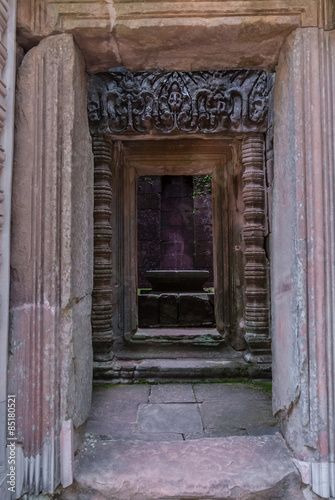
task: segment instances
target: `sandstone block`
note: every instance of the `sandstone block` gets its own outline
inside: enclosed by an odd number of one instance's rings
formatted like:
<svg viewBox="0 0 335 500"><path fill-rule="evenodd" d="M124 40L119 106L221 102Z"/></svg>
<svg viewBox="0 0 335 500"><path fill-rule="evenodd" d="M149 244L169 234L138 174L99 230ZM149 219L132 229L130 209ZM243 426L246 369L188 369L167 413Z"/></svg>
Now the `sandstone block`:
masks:
<svg viewBox="0 0 335 500"><path fill-rule="evenodd" d="M177 326L179 322L178 301L178 297L176 293L172 295L167 294L165 295L161 295L159 299L159 318L160 326Z"/></svg>
<svg viewBox="0 0 335 500"><path fill-rule="evenodd" d="M188 327L195 326L210 326L215 325L214 307L210 302L207 294L180 294L179 301L179 325Z"/></svg>
<svg viewBox="0 0 335 500"><path fill-rule="evenodd" d="M37 0L32 3L22 0L18 0L18 42L27 49L44 37L59 33L72 33L84 54L89 71L98 72L122 64L132 70L164 68L188 71L202 69L212 69L250 67L273 69L277 62L280 49L286 36L299 26L317 26L332 29L331 3L311 0L269 0L266 5L266 16L256 0L247 2L243 0L219 2L215 1L174 2L157 2L97 0L90 2Z"/></svg>
<svg viewBox="0 0 335 500"><path fill-rule="evenodd" d="M159 326L159 296L152 294L147 294L143 295L138 295L138 305L139 325L141 328L146 327L155 327Z"/></svg>

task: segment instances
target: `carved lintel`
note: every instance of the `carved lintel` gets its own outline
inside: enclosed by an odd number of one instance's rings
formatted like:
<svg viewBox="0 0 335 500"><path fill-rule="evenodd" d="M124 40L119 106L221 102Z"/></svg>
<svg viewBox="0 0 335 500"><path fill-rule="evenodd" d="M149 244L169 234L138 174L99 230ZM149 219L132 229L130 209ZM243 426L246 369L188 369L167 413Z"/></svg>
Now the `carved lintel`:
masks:
<svg viewBox="0 0 335 500"><path fill-rule="evenodd" d="M92 324L93 344L94 354L96 358L100 354L109 352L111 346L113 333L112 326L112 316L113 312L112 303L112 288L111 284L112 276L112 251L111 247L112 229L111 219L112 213L111 207L112 195L112 174L111 170L112 158L112 146L110 140L102 135L94 135L93 140L94 166L94 284L92 298Z"/></svg>
<svg viewBox="0 0 335 500"><path fill-rule="evenodd" d="M262 134L245 136L242 146L242 161L244 169L243 178L244 226L243 234L245 245L245 336L250 352L246 359L250 361L266 362L270 361L271 351L271 340L269 336L269 309L268 286L268 264L264 248L265 226L265 203L264 160L264 140Z"/></svg>
<svg viewBox="0 0 335 500"><path fill-rule="evenodd" d="M133 134L143 134L210 133L226 131L239 132L266 132L268 101L268 82L269 74L263 71L247 70L230 70L191 72L177 72L147 71L133 73L122 67L109 69L109 73L104 73L91 76L88 83L88 114L92 133Z"/></svg>

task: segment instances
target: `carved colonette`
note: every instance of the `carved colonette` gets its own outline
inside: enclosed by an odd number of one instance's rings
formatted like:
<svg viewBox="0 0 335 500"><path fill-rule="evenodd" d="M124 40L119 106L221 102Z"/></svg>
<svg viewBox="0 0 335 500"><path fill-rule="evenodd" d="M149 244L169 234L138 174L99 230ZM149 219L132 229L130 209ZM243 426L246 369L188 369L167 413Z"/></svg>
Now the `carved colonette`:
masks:
<svg viewBox="0 0 335 500"><path fill-rule="evenodd" d="M245 224L244 236L246 248L245 278L246 282L246 339L254 360L265 361L264 355L270 355L268 308L267 265L264 249L264 223L265 215L264 192L264 150L262 134L266 131L268 104L268 74L262 71L244 70L190 72L178 72L146 71L133 73L122 67L116 67L105 73L91 76L88 83L88 113L91 132L94 139L95 171L95 268L93 300L93 339L96 355L109 346L113 336L111 324L112 306L112 273L110 256L111 246L110 205L111 187L111 146L107 138L155 136L166 137L194 134L213 134L232 133L247 134L243 144L243 161L245 168L244 180Z"/></svg>
<svg viewBox="0 0 335 500"><path fill-rule="evenodd" d="M245 309L245 337L251 353L247 357L248 361L259 360L268 361L271 343L269 335L269 316L268 277L268 264L264 247L265 225L266 216L265 211L264 153L264 140L262 135L251 135L244 138L242 146L242 161L244 169L243 178L244 226L243 232L245 245L245 294L246 298Z"/></svg>
<svg viewBox="0 0 335 500"><path fill-rule="evenodd" d="M92 312L93 344L94 352L96 356L100 353L108 352L111 346L112 338L112 316L113 312L111 299L112 291L112 251L111 247L112 229L111 219L112 215L111 202L112 204L112 174L111 170L112 156L112 146L109 138L102 135L94 135L93 140L94 168L94 285L92 297Z"/></svg>

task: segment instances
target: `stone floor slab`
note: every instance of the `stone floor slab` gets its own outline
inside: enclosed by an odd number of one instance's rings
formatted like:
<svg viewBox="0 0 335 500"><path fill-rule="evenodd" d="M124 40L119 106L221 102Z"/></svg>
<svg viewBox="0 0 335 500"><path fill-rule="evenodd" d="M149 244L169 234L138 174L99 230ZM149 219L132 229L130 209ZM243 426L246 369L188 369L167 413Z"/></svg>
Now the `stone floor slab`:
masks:
<svg viewBox="0 0 335 500"><path fill-rule="evenodd" d="M128 439L135 433L136 429L136 423L131 423L124 421L111 422L97 421L89 419L87 423L86 429L86 433L102 436L107 436L112 439Z"/></svg>
<svg viewBox="0 0 335 500"><path fill-rule="evenodd" d="M230 397L236 395L240 396L244 398L252 399L255 395L259 394L262 396L269 397L261 391L256 389L256 388L244 383L212 383L208 384L204 383L195 383L194 386L194 392L196 396L197 401L200 402L216 400L225 400Z"/></svg>
<svg viewBox="0 0 335 500"><path fill-rule="evenodd" d="M176 433L197 432L201 432L203 429L197 404L187 403L167 403L165 404L156 404L140 405L138 415L138 429L143 432L150 433L164 433L169 432Z"/></svg>
<svg viewBox="0 0 335 500"><path fill-rule="evenodd" d="M55 498L62 500L105 500L109 499L126 500L208 499L233 500L303 500L304 497L300 489L300 476L280 435L255 437L236 437L154 443L122 441L91 442L76 458L74 475L75 481L72 487L58 493Z"/></svg>
<svg viewBox="0 0 335 500"><path fill-rule="evenodd" d="M151 386L150 403L174 403L178 402L187 403L196 403L195 396L193 390L192 384L158 384Z"/></svg>
<svg viewBox="0 0 335 500"><path fill-rule="evenodd" d="M276 425L276 422L272 415L271 408L268 401L256 400L253 405L249 402L240 398L235 398L231 397L228 405L221 401L209 401L199 404L202 421L205 429L222 429L237 428L242 429L272 426Z"/></svg>
<svg viewBox="0 0 335 500"><path fill-rule="evenodd" d="M108 422L110 423L119 421L135 423L137 419L138 404L143 403L147 403L149 398L150 386L146 385L130 386L126 386L116 385L118 386L105 387L94 389L92 397L92 404L89 419L97 421Z"/></svg>

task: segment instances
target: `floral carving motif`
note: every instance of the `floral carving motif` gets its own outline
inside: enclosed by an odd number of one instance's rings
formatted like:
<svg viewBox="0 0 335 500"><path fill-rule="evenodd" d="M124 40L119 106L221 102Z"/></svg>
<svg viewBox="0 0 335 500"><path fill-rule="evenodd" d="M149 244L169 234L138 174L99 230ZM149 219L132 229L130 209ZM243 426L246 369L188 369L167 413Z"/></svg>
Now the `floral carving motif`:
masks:
<svg viewBox="0 0 335 500"><path fill-rule="evenodd" d="M153 133L157 132L168 133L210 133L224 131L265 131L268 105L268 82L269 74L263 71L245 70L189 72L164 72L160 71L132 73L124 68L113 68L107 73L91 76L88 83L88 114L92 133Z"/></svg>

